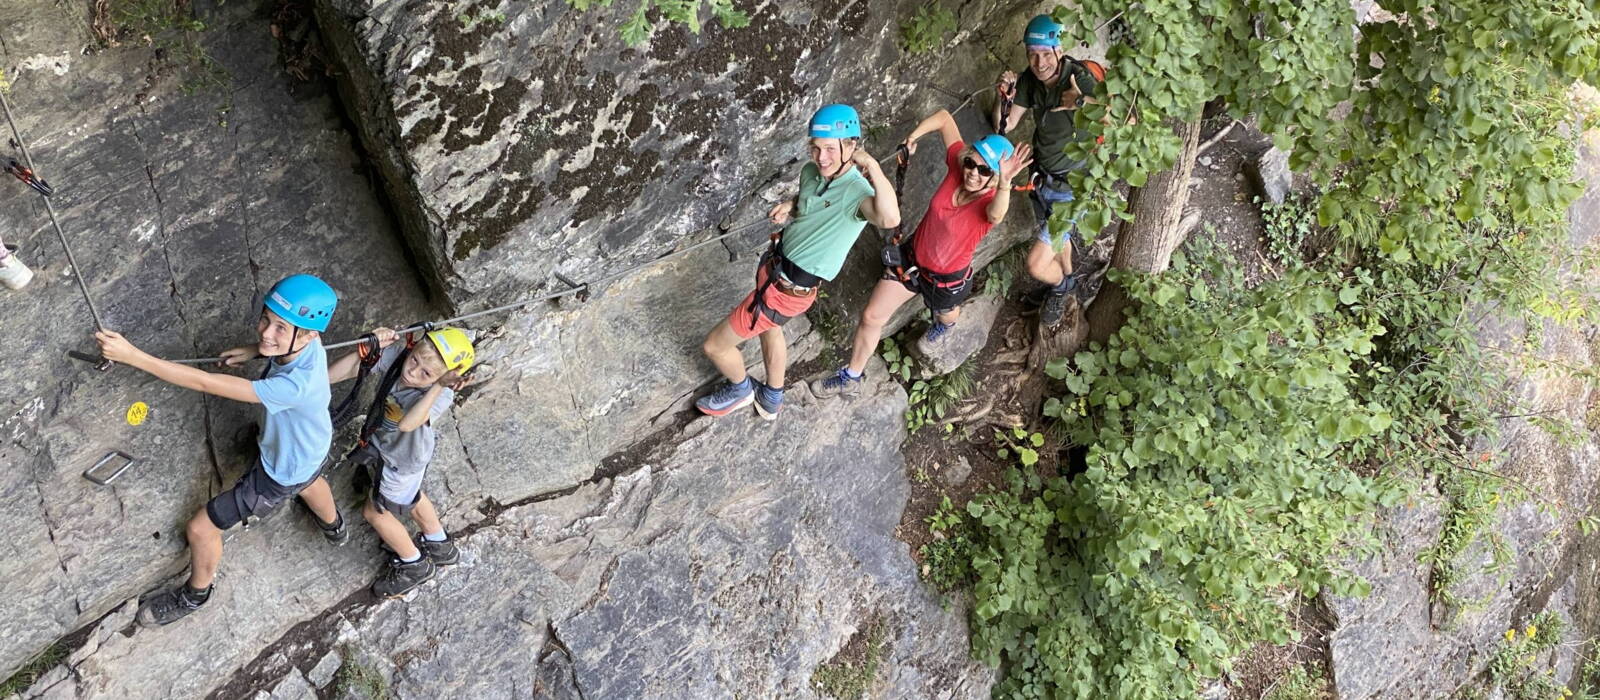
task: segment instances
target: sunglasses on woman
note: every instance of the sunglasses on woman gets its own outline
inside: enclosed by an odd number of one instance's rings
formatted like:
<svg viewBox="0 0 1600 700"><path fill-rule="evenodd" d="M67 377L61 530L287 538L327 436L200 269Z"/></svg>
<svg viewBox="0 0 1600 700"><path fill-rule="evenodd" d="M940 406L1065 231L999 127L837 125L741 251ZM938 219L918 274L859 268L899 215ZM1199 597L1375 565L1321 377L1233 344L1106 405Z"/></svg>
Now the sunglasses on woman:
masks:
<svg viewBox="0 0 1600 700"><path fill-rule="evenodd" d="M976 170L981 176L988 177L993 175L994 171L985 164L974 160L970 155L963 158L962 164L964 169Z"/></svg>

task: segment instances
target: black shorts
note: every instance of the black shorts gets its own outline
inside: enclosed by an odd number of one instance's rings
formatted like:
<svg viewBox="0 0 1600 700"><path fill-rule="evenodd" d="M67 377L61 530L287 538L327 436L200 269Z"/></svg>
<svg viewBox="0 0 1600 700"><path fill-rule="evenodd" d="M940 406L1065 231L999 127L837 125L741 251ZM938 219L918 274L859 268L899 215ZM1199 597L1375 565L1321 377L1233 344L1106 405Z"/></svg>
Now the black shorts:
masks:
<svg viewBox="0 0 1600 700"><path fill-rule="evenodd" d="M894 269L886 269L883 278L901 282L906 289L919 295L930 310L936 315L947 313L957 308L970 296L972 288L972 276L970 266L964 273L963 280L943 286L923 275L920 269L913 272L903 281ZM910 240L901 245L901 258L908 267L915 265Z"/></svg>
<svg viewBox="0 0 1600 700"><path fill-rule="evenodd" d="M222 530L227 530L243 521L253 522L261 519L278 508L316 480L329 465L325 459L315 475L303 483L292 485L281 485L269 476L259 461L229 489L217 495L206 504L205 509L213 525Z"/></svg>

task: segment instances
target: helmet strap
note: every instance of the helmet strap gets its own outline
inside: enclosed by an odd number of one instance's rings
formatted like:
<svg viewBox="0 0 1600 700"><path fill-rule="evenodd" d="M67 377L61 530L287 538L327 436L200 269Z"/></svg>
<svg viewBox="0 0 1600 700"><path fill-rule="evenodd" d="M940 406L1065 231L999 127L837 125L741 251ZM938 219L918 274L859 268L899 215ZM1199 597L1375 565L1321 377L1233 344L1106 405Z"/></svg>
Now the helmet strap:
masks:
<svg viewBox="0 0 1600 700"><path fill-rule="evenodd" d="M291 340L289 351L280 357L288 358L294 355L297 351L295 348L295 344L298 339L299 327L291 325L292 329Z"/></svg>

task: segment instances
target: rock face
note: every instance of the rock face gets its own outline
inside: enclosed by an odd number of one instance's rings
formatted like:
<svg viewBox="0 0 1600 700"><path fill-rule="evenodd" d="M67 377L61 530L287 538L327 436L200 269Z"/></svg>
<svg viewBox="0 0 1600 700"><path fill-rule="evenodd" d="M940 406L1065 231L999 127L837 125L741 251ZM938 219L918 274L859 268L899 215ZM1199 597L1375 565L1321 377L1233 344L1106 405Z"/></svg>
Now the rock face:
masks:
<svg viewBox="0 0 1600 700"><path fill-rule="evenodd" d="M130 637L116 636L77 666L77 678L61 679L79 696L171 694L240 697L255 689L272 689L272 697L299 697L313 678L327 678L327 649L337 649L345 664L384 678L394 697L581 697L596 698L817 697L809 678L872 619L885 625L882 672L869 680L874 697L986 698L993 673L969 660L961 612L947 610L918 580L906 546L893 537L909 487L898 447L903 434L904 392L881 378L846 406L818 403L802 390L792 393L781 420L771 424L749 414L698 420L683 431L686 437L640 456L637 465L562 496L502 511L462 536L464 560L406 598L370 604L361 593L312 618L232 676L209 676L214 685L170 681L164 686L132 686L128 680L216 654L171 636L225 637L238 622L223 611L202 610L180 630L139 630ZM365 564L377 565L378 555L366 544ZM260 609L262 617L283 617L276 610ZM283 533L309 542L306 532Z"/></svg>
<svg viewBox="0 0 1600 700"><path fill-rule="evenodd" d="M380 320L428 315L422 295L369 187L331 94L312 85L295 85L273 65L275 48L263 20L235 2L205 17L210 28L200 42L233 78L227 89L184 93L184 68L168 64L140 44L100 50L89 32L89 3L24 2L0 5L0 64L14 84L10 99L38 167L57 189L54 203L106 323L154 354L172 358L208 355L251 338L259 295L280 276L305 270L324 276L345 296L334 329L340 336ZM8 540L0 576L16 592L0 603L0 676L66 632L98 618L174 570L183 547L181 522L248 465L233 432L254 418L253 410L169 387L123 367L102 375L64 354L71 349L93 352L91 320L37 195L9 177L0 186L0 235L20 248L39 276L24 290L5 293L0 330L0 421L0 494ZM140 461L109 488L91 485L79 473L112 449L125 450ZM126 424L125 411L137 400L150 406L149 418L137 428ZM220 125L218 107L230 107Z"/></svg>
<svg viewBox="0 0 1600 700"><path fill-rule="evenodd" d="M994 322L1003 303L1001 298L991 295L981 295L962 306L962 312L954 327L936 343L929 344L923 338L919 338L916 347L929 372L936 376L947 374L955 370L980 350L987 341Z"/></svg>
<svg viewBox="0 0 1600 700"><path fill-rule="evenodd" d="M1253 158L1247 158L1244 164L1244 171L1252 187L1263 202L1282 204L1293 187L1292 173L1289 167L1289 153L1276 147L1272 147Z"/></svg>
<svg viewBox="0 0 1600 700"><path fill-rule="evenodd" d="M884 155L916 119L990 83L993 48L1022 63L1013 40L985 46L988 31L1014 39L1026 12L988 0L962 8L963 30L938 54L906 58L890 35L919 4L879 0L761 7L747 30L662 30L645 50L621 49L609 28L618 15L480 1L445 17L437 3L319 2L318 11L345 84L347 115L325 87L287 78L272 39L285 11L197 0L195 43L230 76L223 90L186 92L185 69L132 33L114 48L94 38L92 4L23 0L0 5L0 65L12 79L18 115L107 323L161 357L207 356L250 339L258 295L280 276L305 270L328 278L344 297L329 339L443 315L427 305L404 247L450 305L467 311L553 287L551 269L582 281L690 245L718 220L753 221L792 184L803 152L803 119L822 102L852 100L868 118L869 148ZM214 691L243 665L264 669L272 659L299 669L230 684L242 696L327 689L329 647L297 652L296 641L318 619L373 626L417 601L372 609L350 603L375 573L372 536L362 526L350 548L330 550L294 511L230 539L208 623L128 635L128 600L174 578L186 564L182 522L248 467L253 407L197 396L124 369L100 375L62 352L91 349L89 321L35 196L15 182L0 188L0 233L39 274L27 290L6 294L0 329L0 365L0 496L11 548L0 569L14 594L0 604L0 672L12 670L52 641L101 619L67 666L38 689L89 697L196 697ZM697 351L701 338L748 289L764 227L597 288L589 302L539 305L477 323L490 379L436 424L443 437L426 487L452 529L484 527L483 537L518 537L516 516L584 495L650 514L655 498L612 493L618 460L644 437L678 429L687 401L713 372ZM785 623L805 624L778 661L718 645L708 626L682 629L712 660L683 668L734 679L763 663L769 688L804 688L808 670L839 647L868 611L882 613L897 631L890 688L934 688L925 658L966 662L958 621L930 608L892 531L905 492L896 462L873 467L873 484L817 505L798 501L747 522L770 531L749 551L710 530L690 530L709 540L672 539L754 582L758 556L774 557L767 585L739 593L742 603L822 588L816 578L859 569L818 621L787 608L752 621L774 640ZM603 615L643 625L642 611L561 599L578 574L646 581L676 565L646 540L596 543L596 562L553 544L498 555L491 569L444 579L483 595L440 599L434 630L464 641L410 686L412 694L450 694L463 668L524 679L514 689L598 683L608 665L625 666L623 641L604 639ZM853 314L879 272L870 229L829 299ZM112 448L141 459L109 489L90 485L78 473ZM675 484L673 507L706 509L720 482L702 476ZM918 162L906 189L908 227L914 225L939 174ZM815 354L824 340L801 318L787 326L795 362ZM394 619L389 650L367 646L405 675L406 622ZM832 531L830 517L850 521L860 537L826 552L815 531ZM1016 229L995 232L978 255L987 262L1030 223L1015 211ZM801 470L747 491L821 489ZM367 148L393 210L372 190L353 139ZM547 631L525 620L553 620L572 653L545 650ZM721 446L698 454L697 468L734 468ZM152 408L138 428L122 418L135 400ZM957 113L971 139L985 132L971 108ZM981 678L950 685L949 696L983 692ZM334 482L348 516L357 507L342 474ZM529 581L524 597L500 600L507 580ZM513 672L532 649L545 661L522 677ZM468 12L506 18L469 27L456 16ZM709 606L702 589L689 589L675 603ZM499 661L476 658L489 643L507 644ZM538 502L501 513L501 503Z"/></svg>
<svg viewBox="0 0 1600 700"><path fill-rule="evenodd" d="M550 284L553 269L577 277L655 255L719 221L750 221L791 190L805 152L804 127L812 111L829 102L849 102L861 111L867 150L886 157L926 104L948 106L992 81L994 64L949 62L930 82L931 58L912 57L896 48L893 27L915 9L914 4L876 0L828 0L807 4L765 4L750 9L750 26L734 32L713 28L695 37L679 28L661 29L645 47L625 49L614 33L632 8L575 10L567 4L474 0L447 6L425 1L316 0L317 11L339 63L348 70L343 83L364 140L382 168L396 211L413 250L451 302L465 307ZM962 9L966 27L982 27L990 16L1010 16L1012 4L987 0Z"/></svg>
<svg viewBox="0 0 1600 700"><path fill-rule="evenodd" d="M1340 699L1450 697L1480 676L1507 630L1543 610L1555 610L1576 627L1568 639L1582 638L1600 619L1595 591L1600 584L1592 563L1600 546L1600 533L1586 533L1578 522L1590 514L1600 488L1600 425L1595 424L1600 393L1592 383L1561 369L1531 369L1513 373L1512 390L1524 412L1577 425L1572 441L1561 440L1525 417L1503 419L1499 443L1475 446L1473 452L1495 455L1495 471L1506 476L1507 506L1502 506L1486 529L1501 538L1510 552L1509 567L1497 571L1490 547L1483 541L1463 552L1452 565L1464 575L1456 594L1475 604L1454 610L1432 601L1430 567L1417 556L1438 542L1449 505L1439 498L1423 498L1385 515L1385 545L1380 556L1354 563L1353 570L1372 582L1372 594L1363 599L1324 599L1338 624L1330 640L1332 677ZM1600 350L1594 330L1551 324L1532 333L1541 339L1536 355L1557 367L1592 368L1600 365ZM1600 193L1592 188L1571 210L1573 247L1593 246L1600 218ZM1481 331L1492 345L1507 347L1530 334L1522 326L1490 321ZM1591 134L1581 153L1580 171L1592 184L1600 176L1600 135ZM1557 661L1558 680L1570 679L1575 665L1568 650Z"/></svg>

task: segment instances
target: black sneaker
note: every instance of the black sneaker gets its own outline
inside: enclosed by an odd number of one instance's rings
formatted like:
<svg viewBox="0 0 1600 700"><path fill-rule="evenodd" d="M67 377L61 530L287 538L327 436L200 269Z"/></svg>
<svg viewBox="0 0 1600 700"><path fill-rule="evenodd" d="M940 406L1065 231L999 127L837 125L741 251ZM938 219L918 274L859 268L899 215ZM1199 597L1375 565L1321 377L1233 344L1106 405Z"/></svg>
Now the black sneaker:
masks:
<svg viewBox="0 0 1600 700"><path fill-rule="evenodd" d="M348 542L350 537L349 529L345 520L340 512L335 523L331 525L317 521L317 525L326 539L334 546L342 546Z"/></svg>
<svg viewBox="0 0 1600 700"><path fill-rule="evenodd" d="M420 531L414 536L413 540L419 551L425 554L427 558L437 565L446 566L458 563L460 559L460 552L453 539L448 537L443 542L428 541Z"/></svg>
<svg viewBox="0 0 1600 700"><path fill-rule="evenodd" d="M402 596L433 577L436 571L435 565L429 557L423 556L413 562L404 562L395 556L391 558L383 572L371 586L372 593L376 596L393 598Z"/></svg>
<svg viewBox="0 0 1600 700"><path fill-rule="evenodd" d="M156 594L142 602L136 616L140 625L147 628L163 626L188 615L203 605L209 598L213 587L208 587L200 596L190 590L187 585L181 585L173 589Z"/></svg>
<svg viewBox="0 0 1600 700"><path fill-rule="evenodd" d="M1060 321L1064 314L1067 292L1056 292L1052 291L1045 299L1040 311L1040 326L1053 326Z"/></svg>

